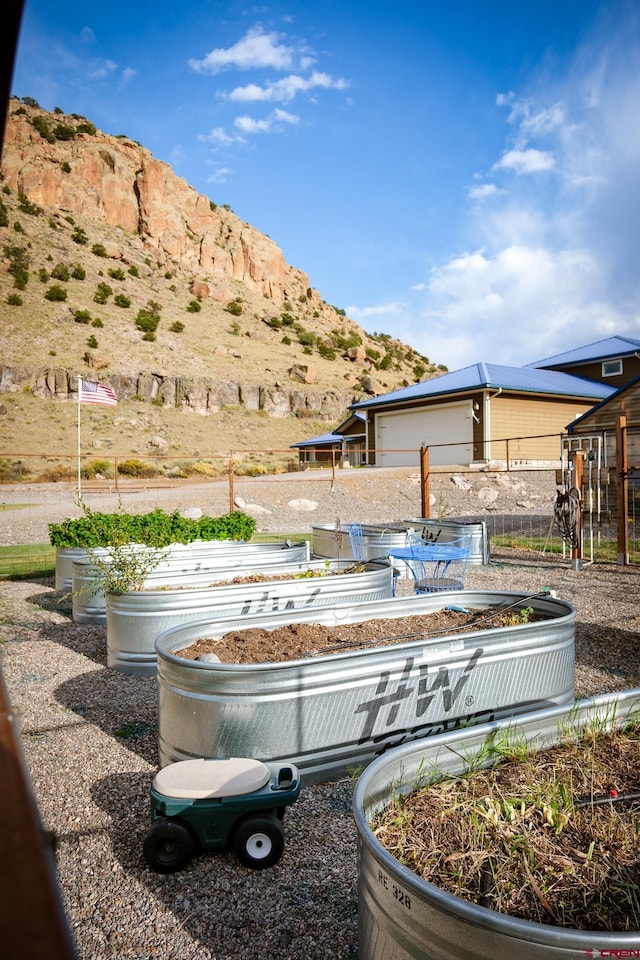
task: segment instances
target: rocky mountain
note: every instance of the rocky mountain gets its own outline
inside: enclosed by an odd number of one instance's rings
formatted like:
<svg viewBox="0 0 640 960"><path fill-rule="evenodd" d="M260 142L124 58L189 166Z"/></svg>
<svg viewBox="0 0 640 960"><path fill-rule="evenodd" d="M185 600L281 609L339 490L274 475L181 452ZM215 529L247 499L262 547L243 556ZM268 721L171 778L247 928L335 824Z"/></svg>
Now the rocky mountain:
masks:
<svg viewBox="0 0 640 960"><path fill-rule="evenodd" d="M126 137L103 134L83 116L43 111L30 97L10 102L2 156L0 206L0 290L3 335L0 368L0 394L27 392L40 399L73 399L78 374L112 384L121 399L206 415L234 408L291 421L291 440L313 435L300 419L334 423L345 417L348 403L438 374L439 368L408 346L384 334L368 334L340 309L325 302L303 271L288 264L278 246L228 209L200 194L142 146Z"/></svg>

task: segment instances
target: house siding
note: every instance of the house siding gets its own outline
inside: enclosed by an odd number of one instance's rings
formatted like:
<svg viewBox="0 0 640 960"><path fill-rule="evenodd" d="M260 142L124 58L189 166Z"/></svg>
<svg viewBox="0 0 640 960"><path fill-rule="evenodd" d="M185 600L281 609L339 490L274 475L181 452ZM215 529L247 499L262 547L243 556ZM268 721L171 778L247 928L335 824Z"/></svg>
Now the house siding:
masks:
<svg viewBox="0 0 640 960"><path fill-rule="evenodd" d="M588 401L579 401L531 397L495 396L491 398L490 417L490 459L495 460L555 461L559 459L561 450L560 438L566 431L566 425L593 407Z"/></svg>
<svg viewBox="0 0 640 960"><path fill-rule="evenodd" d="M603 359L570 366L552 368L572 375L592 380L605 383L610 386L617 388L621 387L640 375L640 358L633 356L613 357L603 358L607 360L622 359L622 375L607 377L602 376L602 367Z"/></svg>

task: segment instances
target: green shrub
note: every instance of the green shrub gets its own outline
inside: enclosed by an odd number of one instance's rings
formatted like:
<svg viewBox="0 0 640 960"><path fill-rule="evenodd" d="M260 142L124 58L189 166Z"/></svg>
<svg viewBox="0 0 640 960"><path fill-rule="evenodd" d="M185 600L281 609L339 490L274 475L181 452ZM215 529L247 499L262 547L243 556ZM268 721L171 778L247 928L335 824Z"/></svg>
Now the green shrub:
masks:
<svg viewBox="0 0 640 960"><path fill-rule="evenodd" d="M196 313L201 311L201 303L197 300L191 300L189 304L186 309L189 313Z"/></svg>
<svg viewBox="0 0 640 960"><path fill-rule="evenodd" d="M95 336L96 335L91 334L87 339L87 346L92 349L94 349L98 347L98 342Z"/></svg>
<svg viewBox="0 0 640 960"><path fill-rule="evenodd" d="M30 123L43 139L50 143L56 143L56 138L47 119L42 116L36 116L30 119Z"/></svg>
<svg viewBox="0 0 640 960"><path fill-rule="evenodd" d="M15 293L10 293L7 298L7 304L14 306L22 306L23 302L22 298L19 294Z"/></svg>
<svg viewBox="0 0 640 960"><path fill-rule="evenodd" d="M55 284L48 288L44 295L46 300L53 302L62 302L67 300L67 289L57 284Z"/></svg>
<svg viewBox="0 0 640 960"><path fill-rule="evenodd" d="M67 265L61 263L57 263L51 271L51 278L59 280L63 282L68 282L70 278L70 271Z"/></svg>
<svg viewBox="0 0 640 960"><path fill-rule="evenodd" d="M45 267L41 267L38 272L38 276L41 282L45 283L49 280L49 275Z"/></svg>
<svg viewBox="0 0 640 960"><path fill-rule="evenodd" d="M43 209L33 202L23 193L18 193L19 209L24 213L31 215L38 216L43 213Z"/></svg>
<svg viewBox="0 0 640 960"><path fill-rule="evenodd" d="M80 245L84 245L88 243L88 239L86 234L84 230L80 227L76 227L72 235L71 239L76 243Z"/></svg>
<svg viewBox="0 0 640 960"><path fill-rule="evenodd" d="M155 301L149 301L146 308L140 308L135 319L136 326L146 334L155 334L161 318L159 313L160 307ZM149 339L146 335L143 339Z"/></svg>
<svg viewBox="0 0 640 960"><path fill-rule="evenodd" d="M20 221L15 221L13 227L13 228L15 232L24 234L24 230Z"/></svg>
<svg viewBox="0 0 640 960"><path fill-rule="evenodd" d="M105 246L101 243L96 243L92 245L91 252L96 256L101 258L105 258L107 256L107 252Z"/></svg>
<svg viewBox="0 0 640 960"><path fill-rule="evenodd" d="M85 310L77 309L73 311L73 315L75 322L83 324L89 324L91 321L91 315L89 311Z"/></svg>
<svg viewBox="0 0 640 960"><path fill-rule="evenodd" d="M82 281L86 279L86 271L84 267L79 264L75 264L71 271L71 275L73 279L80 280Z"/></svg>
<svg viewBox="0 0 640 960"><path fill-rule="evenodd" d="M139 275L138 267L136 265L132 264L131 266L130 264L128 271L129 275L130 275L134 277L138 277Z"/></svg>
<svg viewBox="0 0 640 960"><path fill-rule="evenodd" d="M89 121L83 119L83 122L79 123L76 128L76 133L83 133L91 135L96 135L97 129L95 125Z"/></svg>
<svg viewBox="0 0 640 960"><path fill-rule="evenodd" d="M69 141L75 139L76 133L76 129L71 125L63 123L58 123L54 126L53 132L55 139L62 141Z"/></svg>
<svg viewBox="0 0 640 960"><path fill-rule="evenodd" d="M124 281L125 277L124 271L120 267L116 268L109 268L108 273L109 277L115 280Z"/></svg>
<svg viewBox="0 0 640 960"><path fill-rule="evenodd" d="M112 478L114 474L113 464L107 460L95 460L81 468L81 475L84 479L91 480L97 477Z"/></svg>
<svg viewBox="0 0 640 960"><path fill-rule="evenodd" d="M170 331L176 333L180 333L184 331L185 327L184 323L180 321L174 321L170 327Z"/></svg>
<svg viewBox="0 0 640 960"><path fill-rule="evenodd" d="M101 318L95 318L92 322L92 327L97 328L103 328L104 324Z"/></svg>
<svg viewBox="0 0 640 960"><path fill-rule="evenodd" d="M316 343L317 339L317 335L309 331L302 331L298 336L298 340L301 345L306 346L311 346Z"/></svg>
<svg viewBox="0 0 640 960"><path fill-rule="evenodd" d="M131 300L123 294L117 294L114 298L114 304L121 308L129 308L131 304Z"/></svg>
<svg viewBox="0 0 640 960"><path fill-rule="evenodd" d="M147 331L143 334L142 339L143 341L147 341L152 342L156 340L156 336L155 332L151 331Z"/></svg>
<svg viewBox="0 0 640 960"><path fill-rule="evenodd" d="M292 341L290 337L289 336L285 334L282 338L281 343L285 345L291 345Z"/></svg>
<svg viewBox="0 0 640 960"><path fill-rule="evenodd" d="M3 245L4 255L10 262L8 272L14 277L14 286L18 289L25 290L29 277L29 257L27 253L26 248L15 245Z"/></svg>
<svg viewBox="0 0 640 960"><path fill-rule="evenodd" d="M323 358L331 361L335 360L337 355L335 350L329 345L323 342L319 342L317 345L317 350L320 356L324 357Z"/></svg>
<svg viewBox="0 0 640 960"><path fill-rule="evenodd" d="M58 224L55 218L53 217L49 217L48 220L48 224L51 229L56 230L58 229Z"/></svg>
<svg viewBox="0 0 640 960"><path fill-rule="evenodd" d="M8 211L6 206L4 202L0 201L0 227L8 227L9 222L8 215Z"/></svg>
<svg viewBox="0 0 640 960"><path fill-rule="evenodd" d="M101 305L106 304L108 298L113 292L112 288L104 282L99 282L94 295L93 301Z"/></svg>
<svg viewBox="0 0 640 960"><path fill-rule="evenodd" d="M236 301L229 301L224 308L226 311L235 316L240 316L243 312L241 304Z"/></svg>

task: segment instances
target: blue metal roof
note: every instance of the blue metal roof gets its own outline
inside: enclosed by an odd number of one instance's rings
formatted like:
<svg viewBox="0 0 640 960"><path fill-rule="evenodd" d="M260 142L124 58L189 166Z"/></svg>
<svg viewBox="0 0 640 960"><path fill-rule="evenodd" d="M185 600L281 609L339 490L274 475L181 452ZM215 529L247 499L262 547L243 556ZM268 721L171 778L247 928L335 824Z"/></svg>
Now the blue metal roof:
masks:
<svg viewBox="0 0 640 960"><path fill-rule="evenodd" d="M343 437L335 433L326 434L314 437L307 440L296 442L290 445L293 448L298 448L322 445L328 445L334 443L341 444Z"/></svg>
<svg viewBox="0 0 640 960"><path fill-rule="evenodd" d="M561 372L483 363L478 363L423 382L367 400L356 403L350 407L355 411L383 405L403 404L409 401L449 395L483 389L502 389L515 392L577 397L598 400L606 399L615 391L614 387L595 381Z"/></svg>
<svg viewBox="0 0 640 960"><path fill-rule="evenodd" d="M547 368L592 362L608 358L628 356L640 351L640 340L626 337L615 336L603 339L545 359L527 364L528 368Z"/></svg>

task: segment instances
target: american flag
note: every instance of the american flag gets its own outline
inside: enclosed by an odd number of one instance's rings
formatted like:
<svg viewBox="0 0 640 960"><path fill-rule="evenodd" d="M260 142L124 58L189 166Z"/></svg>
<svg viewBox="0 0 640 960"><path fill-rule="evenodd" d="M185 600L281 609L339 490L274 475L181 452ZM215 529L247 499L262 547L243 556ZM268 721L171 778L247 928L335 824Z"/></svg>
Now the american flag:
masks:
<svg viewBox="0 0 640 960"><path fill-rule="evenodd" d="M117 397L114 390L110 387L103 384L82 380L80 381L79 402L88 403L110 405L117 405Z"/></svg>

